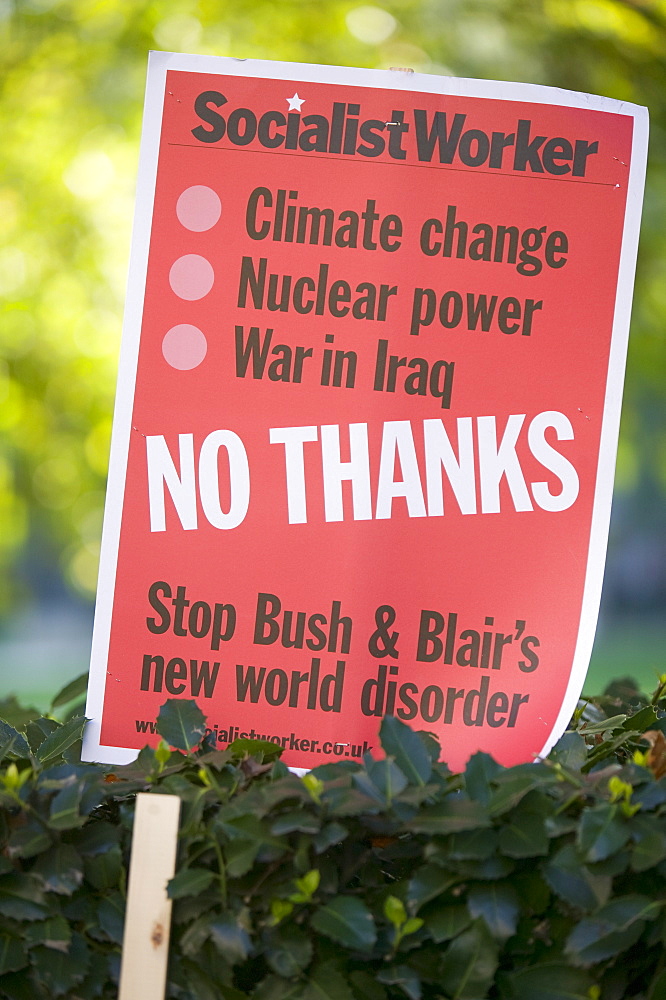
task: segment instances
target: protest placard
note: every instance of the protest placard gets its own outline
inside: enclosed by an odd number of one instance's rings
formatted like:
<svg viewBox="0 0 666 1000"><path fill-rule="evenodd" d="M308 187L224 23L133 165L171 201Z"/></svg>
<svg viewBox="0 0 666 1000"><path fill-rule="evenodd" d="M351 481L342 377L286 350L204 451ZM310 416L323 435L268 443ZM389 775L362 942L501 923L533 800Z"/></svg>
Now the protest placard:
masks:
<svg viewBox="0 0 666 1000"><path fill-rule="evenodd" d="M169 696L197 700L220 747L240 736L280 742L286 764L303 767L359 756L374 746L385 713L437 735L448 764L458 769L479 748L509 766L545 751L564 728L579 696L594 638L607 538L647 142L646 110L611 100L534 86L410 74L155 53L149 71L135 228L114 427L88 704L85 756L119 763L154 741L157 709Z"/></svg>

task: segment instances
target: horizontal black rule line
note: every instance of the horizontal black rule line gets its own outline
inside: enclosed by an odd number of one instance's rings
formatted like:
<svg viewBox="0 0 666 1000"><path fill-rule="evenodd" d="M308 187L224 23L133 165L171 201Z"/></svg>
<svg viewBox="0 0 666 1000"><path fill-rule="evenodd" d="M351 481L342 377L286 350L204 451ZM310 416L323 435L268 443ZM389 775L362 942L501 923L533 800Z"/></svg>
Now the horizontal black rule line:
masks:
<svg viewBox="0 0 666 1000"><path fill-rule="evenodd" d="M261 149L253 149L249 150L245 147L206 145L198 143L185 143L167 142L168 145L211 151L241 152L248 152L264 154L313 158L319 158L341 162L350 162L370 164L377 166L417 167L423 169L443 169L455 172L473 173L513 179L530 179L549 182L585 184L596 186L604 186L613 188L620 186L609 182L599 182L563 177L548 177L532 173L507 173L498 171L484 170L472 167L468 168L454 167L447 164L435 163L419 163L390 160L378 160L371 158L345 156L341 158L338 154L307 153L296 151Z"/></svg>

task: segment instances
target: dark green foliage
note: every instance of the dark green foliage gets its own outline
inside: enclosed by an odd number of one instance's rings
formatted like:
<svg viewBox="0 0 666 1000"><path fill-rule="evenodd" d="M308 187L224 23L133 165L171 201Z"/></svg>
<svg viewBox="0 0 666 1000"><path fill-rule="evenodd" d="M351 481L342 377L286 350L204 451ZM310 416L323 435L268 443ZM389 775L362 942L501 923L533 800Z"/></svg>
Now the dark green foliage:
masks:
<svg viewBox="0 0 666 1000"><path fill-rule="evenodd" d="M666 702L663 689L631 706L612 696L581 705L571 727L545 761L503 769L484 753L474 754L462 775L433 760L433 740L389 718L381 726L384 759L328 765L297 778L277 759L275 746L242 742L221 751L202 741L203 718L193 702L171 700L160 712L160 733L182 750L144 748L134 764L114 769L80 762L78 749L83 720L76 716L63 723L15 714L0 727L0 996L11 1000L87 1000L116 997L135 792L144 790L179 795L183 803L178 869L169 889L174 905L168 996L174 1000L510 1000L656 1000L666 994Z"/></svg>

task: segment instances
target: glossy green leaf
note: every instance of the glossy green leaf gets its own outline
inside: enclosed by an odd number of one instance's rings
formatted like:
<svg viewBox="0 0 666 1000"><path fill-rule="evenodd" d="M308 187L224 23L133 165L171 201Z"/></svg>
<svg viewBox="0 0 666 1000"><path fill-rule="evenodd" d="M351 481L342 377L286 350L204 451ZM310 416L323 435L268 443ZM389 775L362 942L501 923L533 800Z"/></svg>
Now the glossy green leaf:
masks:
<svg viewBox="0 0 666 1000"><path fill-rule="evenodd" d="M428 907L424 914L425 926L434 941L440 943L456 937L471 924L472 918L468 907L463 903L455 903L448 905L440 905L434 904Z"/></svg>
<svg viewBox="0 0 666 1000"><path fill-rule="evenodd" d="M79 698L86 694L88 685L88 672L80 675L71 681L60 690L52 700L50 708L51 713L58 708L68 704L76 698Z"/></svg>
<svg viewBox="0 0 666 1000"><path fill-rule="evenodd" d="M77 716L51 732L44 740L36 750L36 755L42 765L59 757L82 736L86 721L85 717Z"/></svg>
<svg viewBox="0 0 666 1000"><path fill-rule="evenodd" d="M25 926L25 938L30 948L38 945L42 945L47 948L67 953L70 945L72 934L71 926L63 916L59 915L39 922L33 922Z"/></svg>
<svg viewBox="0 0 666 1000"><path fill-rule="evenodd" d="M407 787L408 779L396 762L389 758L368 762L367 774L374 787L378 790L384 800L389 802ZM359 776L355 776L355 781L358 781Z"/></svg>
<svg viewBox="0 0 666 1000"><path fill-rule="evenodd" d="M432 771L432 760L420 736L404 723L392 716L385 716L380 727L380 742L387 756L392 757L407 780L413 784L420 785L426 784L430 778Z"/></svg>
<svg viewBox="0 0 666 1000"><path fill-rule="evenodd" d="M303 1000L354 1000L353 994L345 978L340 971L336 963L332 961L322 963L316 967L308 978L303 988L302 993Z"/></svg>
<svg viewBox="0 0 666 1000"><path fill-rule="evenodd" d="M536 763L528 765L519 765L503 772L497 776L495 789L489 800L488 809L491 816L501 816L510 809L515 808L521 800L536 788L545 788L552 784L556 784L558 780L557 774L545 764Z"/></svg>
<svg viewBox="0 0 666 1000"><path fill-rule="evenodd" d="M532 813L517 813L510 816L508 820L501 828L499 834L499 847L501 852L512 858L527 858L547 855L549 851L549 839L545 826L545 816Z"/></svg>
<svg viewBox="0 0 666 1000"><path fill-rule="evenodd" d="M561 899L582 910L592 910L606 902L611 891L611 877L594 874L585 866L573 845L567 844L558 851L543 867L543 874L549 886Z"/></svg>
<svg viewBox="0 0 666 1000"><path fill-rule="evenodd" d="M206 727L206 718L194 699L169 699L160 709L157 718L157 730L160 735L170 746L183 751L188 752L202 740Z"/></svg>
<svg viewBox="0 0 666 1000"><path fill-rule="evenodd" d="M6 722L0 719L0 755L3 757L8 753L24 758L28 758L30 754L30 748L24 735L19 732Z"/></svg>
<svg viewBox="0 0 666 1000"><path fill-rule="evenodd" d="M637 872L643 872L657 865L666 858L666 830L656 823L652 817L643 816L639 813L631 819L631 836L634 843L631 854L630 867Z"/></svg>
<svg viewBox="0 0 666 1000"><path fill-rule="evenodd" d="M498 946L483 920L477 920L470 928L464 931L449 944L442 963L442 980L446 985L447 994L454 1000L474 1000L485 995L493 980L498 963Z"/></svg>
<svg viewBox="0 0 666 1000"><path fill-rule="evenodd" d="M588 966L618 955L632 947L641 935L646 921L655 920L664 905L661 901L654 901L639 895L631 895L612 900L590 917L582 920L577 924L568 937L565 950L568 957L575 965Z"/></svg>
<svg viewBox="0 0 666 1000"><path fill-rule="evenodd" d="M428 864L417 870L408 884L407 899L410 906L414 912L418 912L421 906L445 892L459 880L456 875L436 864Z"/></svg>
<svg viewBox="0 0 666 1000"><path fill-rule="evenodd" d="M438 860L447 856L455 860L486 860L496 853L499 843L497 831L491 828L482 828L480 829L452 834L447 840L443 852L437 852ZM434 851L431 857L435 857Z"/></svg>
<svg viewBox="0 0 666 1000"><path fill-rule="evenodd" d="M168 883L168 894L171 899L179 899L188 896L195 896L207 889L215 880L215 873L209 869L197 868L182 868Z"/></svg>
<svg viewBox="0 0 666 1000"><path fill-rule="evenodd" d="M585 860L592 862L603 860L619 850L626 844L630 837L631 829L619 806L615 804L603 803L587 810L582 816L577 838L579 846Z"/></svg>
<svg viewBox="0 0 666 1000"><path fill-rule="evenodd" d="M321 933L350 949L364 951L371 950L376 941L377 933L371 912L362 900L347 896L337 896L324 906L317 909L311 919L312 926Z"/></svg>
<svg viewBox="0 0 666 1000"><path fill-rule="evenodd" d="M653 728L658 719L658 713L655 706L649 705L629 716L622 725L622 728L631 733L641 733Z"/></svg>
<svg viewBox="0 0 666 1000"><path fill-rule="evenodd" d="M216 947L230 965L245 962L252 949L251 939L246 929L242 927L238 920L230 916L220 919L216 919L210 923L210 937Z"/></svg>
<svg viewBox="0 0 666 1000"><path fill-rule="evenodd" d="M47 911L44 905L44 891L39 879L30 875L19 872L13 872L0 876L0 914L13 920L40 920L47 916Z"/></svg>
<svg viewBox="0 0 666 1000"><path fill-rule="evenodd" d="M277 974L286 978L297 976L308 966L312 959L314 949L312 940L305 930L293 926L279 927L270 938L266 954L266 960L270 968Z"/></svg>
<svg viewBox="0 0 666 1000"><path fill-rule="evenodd" d="M583 970L552 962L547 962L535 966L519 969L508 974L504 978L510 1000L590 1000L592 980Z"/></svg>
<svg viewBox="0 0 666 1000"><path fill-rule="evenodd" d="M410 820L408 826L412 832L439 835L462 831L473 830L491 826L491 821L487 811L480 802L476 802L465 798L455 798L451 796L439 804L423 808L416 817Z"/></svg>
<svg viewBox="0 0 666 1000"><path fill-rule="evenodd" d="M75 986L83 981L90 967L91 959L90 951L81 934L74 932L71 943L67 952L56 951L51 948L39 946L32 949L31 960L37 977L45 985L51 997L71 996Z"/></svg>
<svg viewBox="0 0 666 1000"><path fill-rule="evenodd" d="M97 906L96 917L98 925L111 941L118 945L122 944L123 939L126 899L117 891L104 896Z"/></svg>
<svg viewBox="0 0 666 1000"><path fill-rule="evenodd" d="M502 943L515 934L520 914L519 902L515 891L510 884L500 882L482 886L471 886L467 898L467 904L470 914L474 918L481 917L485 922L493 937Z"/></svg>
<svg viewBox="0 0 666 1000"><path fill-rule="evenodd" d="M421 982L418 973L414 969L407 965L392 965L381 970L378 975L379 982L390 986L398 986L406 996L411 1000L420 1000L422 993Z"/></svg>
<svg viewBox="0 0 666 1000"><path fill-rule="evenodd" d="M119 844L112 844L107 851L88 856L84 860L84 871L87 882L99 890L110 889L118 885L121 879L123 868L122 853Z"/></svg>
<svg viewBox="0 0 666 1000"><path fill-rule="evenodd" d="M224 850L227 870L230 875L236 877L243 875L248 871L257 859L272 861L281 856L286 849L286 841L272 835L264 823L252 815L239 817L224 824L223 828L228 840Z"/></svg>
<svg viewBox="0 0 666 1000"><path fill-rule="evenodd" d="M333 845L341 843L348 835L348 831L346 827L334 820L322 827L321 831L316 834L313 841L317 854L324 852Z"/></svg>
<svg viewBox="0 0 666 1000"><path fill-rule="evenodd" d="M397 928L404 924L407 918L405 907L402 900L390 894L385 900L383 910L387 920Z"/></svg>
<svg viewBox="0 0 666 1000"><path fill-rule="evenodd" d="M83 826L87 818L80 810L82 796L84 792L84 786L78 782L73 782L65 787L52 799L48 822L48 826L55 830L68 830Z"/></svg>
<svg viewBox="0 0 666 1000"><path fill-rule="evenodd" d="M465 770L465 787L470 798L487 805L493 792L492 782L501 770L501 766L489 754L479 751L470 757Z"/></svg>
<svg viewBox="0 0 666 1000"><path fill-rule="evenodd" d="M27 859L35 856L47 850L51 846L52 840L41 824L31 818L25 825L14 829L8 841L6 850L9 857L15 857Z"/></svg>
<svg viewBox="0 0 666 1000"><path fill-rule="evenodd" d="M554 746L549 755L550 760L571 771L578 771L583 765L587 758L587 750L584 738L580 733L568 731L564 733Z"/></svg>
<svg viewBox="0 0 666 1000"><path fill-rule="evenodd" d="M83 879L83 862L77 851L69 844L61 843L42 854L32 868L32 873L41 879L46 891L70 896L80 886Z"/></svg>

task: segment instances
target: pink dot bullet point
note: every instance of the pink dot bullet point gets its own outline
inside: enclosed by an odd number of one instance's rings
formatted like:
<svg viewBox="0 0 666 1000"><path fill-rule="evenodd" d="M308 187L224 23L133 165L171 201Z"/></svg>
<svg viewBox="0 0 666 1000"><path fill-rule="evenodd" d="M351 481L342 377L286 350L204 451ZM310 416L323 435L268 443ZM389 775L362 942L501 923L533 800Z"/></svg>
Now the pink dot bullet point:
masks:
<svg viewBox="0 0 666 1000"><path fill-rule="evenodd" d="M181 224L187 229L194 232L203 232L212 228L219 220L222 208L220 198L214 190L204 185L194 185L184 190L179 197L176 206L176 214Z"/></svg>
<svg viewBox="0 0 666 1000"><path fill-rule="evenodd" d="M175 261L170 269L169 278L170 285L175 294L184 300L197 300L202 298L211 290L214 280L214 273L211 263L205 258L196 254L186 254Z"/></svg>
<svg viewBox="0 0 666 1000"><path fill-rule="evenodd" d="M201 330L192 324L180 324L171 328L164 337L162 343L162 352L166 361L172 368L180 370L190 370L197 367L205 358L207 351L207 341Z"/></svg>

